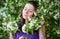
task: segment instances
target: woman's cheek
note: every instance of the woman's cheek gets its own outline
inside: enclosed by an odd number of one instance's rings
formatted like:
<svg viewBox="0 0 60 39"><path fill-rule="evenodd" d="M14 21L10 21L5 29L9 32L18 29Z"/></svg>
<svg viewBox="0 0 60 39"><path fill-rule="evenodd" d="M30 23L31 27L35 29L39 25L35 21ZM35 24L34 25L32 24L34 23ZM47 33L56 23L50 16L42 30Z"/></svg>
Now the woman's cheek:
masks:
<svg viewBox="0 0 60 39"><path fill-rule="evenodd" d="M34 13L30 13L29 16L32 16L33 14Z"/></svg>
<svg viewBox="0 0 60 39"><path fill-rule="evenodd" d="M23 10L22 14L24 17L25 12Z"/></svg>

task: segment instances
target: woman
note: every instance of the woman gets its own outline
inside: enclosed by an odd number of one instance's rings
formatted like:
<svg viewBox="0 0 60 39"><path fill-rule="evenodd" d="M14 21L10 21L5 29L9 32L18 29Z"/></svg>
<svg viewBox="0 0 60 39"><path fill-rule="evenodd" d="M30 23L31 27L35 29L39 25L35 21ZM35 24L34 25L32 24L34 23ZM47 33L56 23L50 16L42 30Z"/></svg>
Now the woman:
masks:
<svg viewBox="0 0 60 39"><path fill-rule="evenodd" d="M21 20L20 18L19 22L17 22L18 26L20 30L19 32L16 32L13 36L11 32L10 34L10 39L20 39L21 36L24 36L28 38L26 39L46 39L45 34L45 30L44 19L42 15L42 24L41 22L42 27L38 30L36 30L38 31L34 30L34 34L33 35L30 33L27 34L23 32L21 27L25 24L26 21L28 21L28 17L33 17L34 16L34 12L37 8L38 6L38 2L34 1L28 1L23 8L20 16L21 16Z"/></svg>

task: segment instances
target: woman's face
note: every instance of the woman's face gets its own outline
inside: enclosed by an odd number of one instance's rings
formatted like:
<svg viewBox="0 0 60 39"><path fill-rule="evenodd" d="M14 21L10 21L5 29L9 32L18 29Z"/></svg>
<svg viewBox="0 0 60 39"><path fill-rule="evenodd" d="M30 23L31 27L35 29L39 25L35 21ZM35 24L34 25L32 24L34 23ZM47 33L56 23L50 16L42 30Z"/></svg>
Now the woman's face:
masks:
<svg viewBox="0 0 60 39"><path fill-rule="evenodd" d="M29 18L27 17L31 17L34 13L34 6L32 4L28 3L27 3L23 9L22 14L23 18L26 20Z"/></svg>

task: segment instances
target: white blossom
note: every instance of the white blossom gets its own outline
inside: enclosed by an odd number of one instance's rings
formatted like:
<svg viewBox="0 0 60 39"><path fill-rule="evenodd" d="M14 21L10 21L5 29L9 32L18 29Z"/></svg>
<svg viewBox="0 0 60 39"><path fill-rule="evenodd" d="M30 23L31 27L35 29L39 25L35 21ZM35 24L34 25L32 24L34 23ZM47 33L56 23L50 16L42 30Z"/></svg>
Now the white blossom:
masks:
<svg viewBox="0 0 60 39"><path fill-rule="evenodd" d="M19 39L26 39L28 38L24 36L20 36L22 37L19 37Z"/></svg>
<svg viewBox="0 0 60 39"><path fill-rule="evenodd" d="M57 21L57 17L59 16L59 13L58 13L54 16L54 20L55 18Z"/></svg>
<svg viewBox="0 0 60 39"><path fill-rule="evenodd" d="M32 18L28 17L28 20L31 21L31 19Z"/></svg>
<svg viewBox="0 0 60 39"><path fill-rule="evenodd" d="M26 32L25 28L26 30L26 26L25 23L22 27L22 30L25 34Z"/></svg>
<svg viewBox="0 0 60 39"><path fill-rule="evenodd" d="M31 29L35 26L34 25L33 23L29 23L30 27L29 25L29 29Z"/></svg>
<svg viewBox="0 0 60 39"><path fill-rule="evenodd" d="M2 23L2 25L7 25L6 21L5 23Z"/></svg>
<svg viewBox="0 0 60 39"><path fill-rule="evenodd" d="M60 30L57 30L56 33L59 34L60 34Z"/></svg>

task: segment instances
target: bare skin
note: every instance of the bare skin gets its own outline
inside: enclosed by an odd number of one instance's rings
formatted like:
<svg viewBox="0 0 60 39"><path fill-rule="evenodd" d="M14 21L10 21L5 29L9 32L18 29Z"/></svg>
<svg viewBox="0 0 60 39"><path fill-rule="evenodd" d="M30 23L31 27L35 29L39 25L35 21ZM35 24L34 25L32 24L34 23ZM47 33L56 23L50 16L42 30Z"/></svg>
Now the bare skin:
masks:
<svg viewBox="0 0 60 39"><path fill-rule="evenodd" d="M26 22L27 20L28 22L28 17L32 17L32 16L34 12L34 6L32 4L28 3L27 3L23 9L22 11L22 15ZM43 22L41 24L42 26L39 30L39 39L46 39L45 32L45 28L44 21L41 21ZM13 36L11 32L10 33L10 37L8 38L13 39ZM42 20L45 20L44 19L42 15ZM8 24L10 27L10 22Z"/></svg>
<svg viewBox="0 0 60 39"><path fill-rule="evenodd" d="M41 25L42 26L39 30L39 39L46 39L45 27L45 21L43 16L40 17L42 18Z"/></svg>

